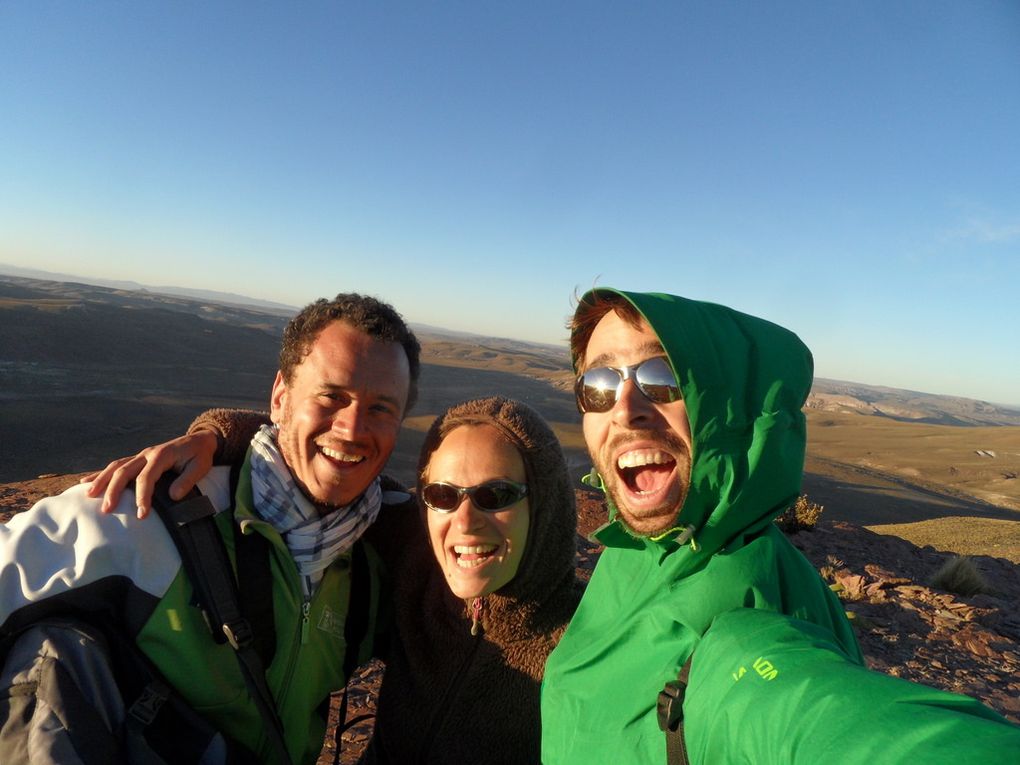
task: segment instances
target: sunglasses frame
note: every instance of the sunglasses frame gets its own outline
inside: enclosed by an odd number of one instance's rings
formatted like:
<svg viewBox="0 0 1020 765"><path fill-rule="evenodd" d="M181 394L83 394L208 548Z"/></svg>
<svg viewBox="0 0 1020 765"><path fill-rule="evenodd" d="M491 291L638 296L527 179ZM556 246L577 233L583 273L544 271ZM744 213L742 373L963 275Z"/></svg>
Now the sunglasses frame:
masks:
<svg viewBox="0 0 1020 765"><path fill-rule="evenodd" d="M515 505L528 495L528 485L507 479L493 479L468 487L462 487L446 481L432 481L421 487L421 497L424 504L432 511L443 514L454 513L462 503L466 495L474 507L481 512L490 513L499 512ZM494 484L505 484L511 486L518 496L510 503L491 509L481 507L475 500L475 493L482 488L490 487ZM451 509L442 509L431 504L425 499L426 489L434 485L440 485L455 490L457 494L456 504Z"/></svg>
<svg viewBox="0 0 1020 765"><path fill-rule="evenodd" d="M629 379L633 379L636 387L644 397L654 404L667 404L682 400L682 393L675 373L668 359L664 354L650 357L632 365L618 367L610 366L594 367L583 372L577 376L574 387L575 403L580 413L604 413L610 411L619 400L620 392L625 382ZM584 401L584 379L587 374L601 369L607 369L616 373L619 377L610 405L604 409L595 409L586 407ZM658 401L647 392L644 385L639 379L638 374L640 367L654 360L662 360L670 374L673 382L672 388L676 390L676 396L666 401Z"/></svg>

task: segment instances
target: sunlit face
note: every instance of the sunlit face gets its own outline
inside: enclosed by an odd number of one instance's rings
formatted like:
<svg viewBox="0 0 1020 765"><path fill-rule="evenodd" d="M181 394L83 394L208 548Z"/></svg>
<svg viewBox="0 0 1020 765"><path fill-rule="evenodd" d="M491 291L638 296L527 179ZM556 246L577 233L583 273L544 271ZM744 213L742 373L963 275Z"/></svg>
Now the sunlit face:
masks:
<svg viewBox="0 0 1020 765"><path fill-rule="evenodd" d="M529 528L530 510L527 496L505 509L494 512L483 512L473 505L469 497L464 496L456 509L448 514L425 509L431 546L451 590L458 597L466 599L487 595L501 588L513 579L523 556ZM460 426L449 432L431 456L426 473L427 481L442 481L462 487L470 487L495 479L507 479L520 483L527 483L524 463L516 448L506 441L494 427L485 424Z"/></svg>
<svg viewBox="0 0 1020 765"><path fill-rule="evenodd" d="M653 403L640 392L632 378L623 383L618 399L612 408L604 413L586 412L583 416L583 430L589 453L623 522L637 535L652 535L667 530L673 525L685 499L690 479L692 440L685 404L682 400L664 404ZM665 355L663 349L652 329L644 321L637 330L612 310L597 323L586 348L584 370L603 366L619 367L637 364L649 358Z"/></svg>
<svg viewBox="0 0 1020 765"><path fill-rule="evenodd" d="M289 385L279 372L272 391L271 418L279 427L279 447L288 467L303 491L325 513L335 507L347 505L361 495L383 468L395 445L408 395L410 376L407 357L400 343L379 341L339 319L326 326L317 337L308 354L296 368Z"/></svg>

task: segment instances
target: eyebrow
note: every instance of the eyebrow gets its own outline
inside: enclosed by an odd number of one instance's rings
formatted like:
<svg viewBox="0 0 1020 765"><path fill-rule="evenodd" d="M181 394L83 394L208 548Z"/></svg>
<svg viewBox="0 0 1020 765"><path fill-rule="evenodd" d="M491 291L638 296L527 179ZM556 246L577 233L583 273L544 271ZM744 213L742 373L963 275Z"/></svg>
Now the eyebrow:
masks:
<svg viewBox="0 0 1020 765"><path fill-rule="evenodd" d="M584 371L601 366L613 366L613 361L614 363L620 354L613 352L605 352L593 358L587 363ZM661 344L655 341L649 341L634 349L637 353L649 353L645 358L650 358L666 354Z"/></svg>
<svg viewBox="0 0 1020 765"><path fill-rule="evenodd" d="M404 405L398 397L386 394L374 394L374 401L390 404L401 410ZM320 386L321 389L331 392L335 391L346 392L351 389L346 385L323 381Z"/></svg>

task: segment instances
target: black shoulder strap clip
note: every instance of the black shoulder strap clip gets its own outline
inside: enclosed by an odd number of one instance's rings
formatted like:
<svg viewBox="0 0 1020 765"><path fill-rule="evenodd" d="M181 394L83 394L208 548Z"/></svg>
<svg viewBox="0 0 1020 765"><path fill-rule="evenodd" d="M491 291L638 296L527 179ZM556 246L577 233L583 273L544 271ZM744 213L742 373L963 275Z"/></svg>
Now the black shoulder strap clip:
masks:
<svg viewBox="0 0 1020 765"><path fill-rule="evenodd" d="M689 657L682 667L676 680L667 682L658 696L657 707L658 726L666 734L667 765L689 765L684 736L683 704L686 692L692 657Z"/></svg>
<svg viewBox="0 0 1020 765"><path fill-rule="evenodd" d="M254 631L242 612L236 581L222 538L215 524L215 509L209 499L194 490L184 499L178 502L171 499L168 490L176 475L169 471L158 480L153 497L153 505L178 549L186 573L194 589L198 604L215 640L220 643L229 642L235 653L247 688L266 726L267 735L272 739L281 762L290 765L291 760L287 751L283 730L272 694L266 682L264 664L255 646ZM268 550L266 550L265 567L268 572ZM232 473L232 490L235 483Z"/></svg>

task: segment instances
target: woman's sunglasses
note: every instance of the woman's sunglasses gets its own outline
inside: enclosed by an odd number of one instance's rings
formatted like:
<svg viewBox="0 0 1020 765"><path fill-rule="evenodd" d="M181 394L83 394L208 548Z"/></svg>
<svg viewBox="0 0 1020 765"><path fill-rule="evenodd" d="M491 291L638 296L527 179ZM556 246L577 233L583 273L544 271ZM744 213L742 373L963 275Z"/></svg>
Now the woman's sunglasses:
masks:
<svg viewBox="0 0 1020 765"><path fill-rule="evenodd" d="M578 409L582 414L587 412L600 413L610 411L619 397L621 388L627 379L633 379L640 392L654 404L667 404L681 399L681 392L674 374L665 356L656 356L634 365L621 367L598 367L590 369L578 376L575 385L575 396Z"/></svg>
<svg viewBox="0 0 1020 765"><path fill-rule="evenodd" d="M489 481L470 487L461 487L447 482L431 482L422 487L421 494L424 503L432 510L442 513L452 513L461 503L466 494L478 509L485 512L495 512L517 503L527 494L527 485L503 479Z"/></svg>

